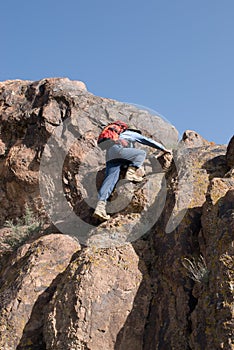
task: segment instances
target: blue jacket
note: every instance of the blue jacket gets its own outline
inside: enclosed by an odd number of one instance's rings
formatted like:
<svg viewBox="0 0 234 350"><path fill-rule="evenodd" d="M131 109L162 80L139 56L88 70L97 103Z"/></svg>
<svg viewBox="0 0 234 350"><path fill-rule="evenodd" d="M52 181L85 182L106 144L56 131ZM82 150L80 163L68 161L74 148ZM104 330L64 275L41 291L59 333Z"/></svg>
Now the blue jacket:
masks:
<svg viewBox="0 0 234 350"><path fill-rule="evenodd" d="M120 138L123 139L127 140L129 143L129 147L134 147L134 143L137 142L154 148L165 151L166 149L162 144L157 142L150 138L146 137L139 133L133 131L127 130L120 134Z"/></svg>

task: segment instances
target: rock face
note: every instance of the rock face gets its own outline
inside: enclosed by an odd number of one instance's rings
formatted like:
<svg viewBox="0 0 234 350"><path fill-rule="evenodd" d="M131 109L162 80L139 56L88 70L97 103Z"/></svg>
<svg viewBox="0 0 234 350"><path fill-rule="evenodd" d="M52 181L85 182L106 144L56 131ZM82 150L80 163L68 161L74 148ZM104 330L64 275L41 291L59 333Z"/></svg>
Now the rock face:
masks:
<svg viewBox="0 0 234 350"><path fill-rule="evenodd" d="M211 181L208 189L207 202L204 204L202 214L202 228L199 237L201 252L206 257L207 265L207 280L201 285L196 285L193 292L193 295L197 301L197 305L191 316L191 327L192 331L190 344L191 348L207 348L214 349L218 348L229 349L233 349L233 321L234 317L233 306L233 273L234 269L233 252L233 244L234 222L233 218L234 208L234 180L215 178ZM213 331L216 326L216 332Z"/></svg>
<svg viewBox="0 0 234 350"><path fill-rule="evenodd" d="M59 282L59 274L63 272L67 266L73 253L79 248L79 244L69 236L58 234L44 236L31 244L26 244L11 257L2 271L0 276L1 282L1 334L0 347L3 349L24 349L31 345L35 349L42 349L44 344L42 335L43 319L43 309L47 304L54 287L52 283L56 277Z"/></svg>
<svg viewBox="0 0 234 350"><path fill-rule="evenodd" d="M104 346L108 349L114 349L116 345L116 340L121 331L122 326L124 325L130 315L134 303L134 299L141 284L143 273L146 278L148 274L146 266L142 262L139 266L139 258L131 245L126 245L118 249L101 250L95 251L89 248L84 250L70 265L63 277L63 282L57 289L51 302L46 316L44 330L46 344L49 349L100 349ZM134 344L135 348L140 347L143 342L144 327L140 317L147 317L149 303L147 294L150 293L149 278L148 283L144 282L144 286L141 287L142 291L141 300L139 300L137 313L138 317L136 322L131 330L131 341L134 337ZM121 340L119 345L124 348L129 341L128 333L123 343ZM57 319L56 323L53 321Z"/></svg>
<svg viewBox="0 0 234 350"><path fill-rule="evenodd" d="M177 130L162 119L134 106L95 96L88 92L84 84L64 78L52 78L36 82L26 81L9 81L0 83L0 190L1 198L0 221L1 266L0 279L0 348L6 350L74 350L78 349L89 350L147 350L234 349L233 330L233 247L234 219L233 137L227 148L209 142L193 131L187 130L179 143ZM121 178L107 206L112 219L102 224L91 217L97 200L97 190L103 178L105 165L104 153L100 152L95 142L101 125L119 118L139 128L147 135L174 149L172 163L170 157L146 148L149 154L143 167L147 178L140 184L127 183ZM16 219L24 217L24 224L27 228L27 206L45 222L44 226L26 237L26 242L14 249L9 246L9 238L26 232Z"/></svg>

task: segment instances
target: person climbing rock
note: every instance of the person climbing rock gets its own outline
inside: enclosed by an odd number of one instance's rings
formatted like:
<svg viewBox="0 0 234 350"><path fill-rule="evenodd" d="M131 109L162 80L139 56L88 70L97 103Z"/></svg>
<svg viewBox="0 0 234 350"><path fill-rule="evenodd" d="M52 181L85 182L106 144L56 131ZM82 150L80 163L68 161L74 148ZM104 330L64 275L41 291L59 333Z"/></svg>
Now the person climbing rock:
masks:
<svg viewBox="0 0 234 350"><path fill-rule="evenodd" d="M116 121L106 126L100 135L99 134L98 143L101 148L106 150L106 171L104 180L98 194L98 201L93 216L104 221L110 219L110 215L107 214L106 209L106 203L114 188L119 178L121 167L126 164L128 168L124 179L134 182L141 182L144 178L138 174L137 171L142 165L146 157L146 152L141 149L135 148L135 143L137 142L141 144L161 150L166 153L171 153L171 150L166 149L162 144L142 135L140 130L137 130L127 126L124 122Z"/></svg>

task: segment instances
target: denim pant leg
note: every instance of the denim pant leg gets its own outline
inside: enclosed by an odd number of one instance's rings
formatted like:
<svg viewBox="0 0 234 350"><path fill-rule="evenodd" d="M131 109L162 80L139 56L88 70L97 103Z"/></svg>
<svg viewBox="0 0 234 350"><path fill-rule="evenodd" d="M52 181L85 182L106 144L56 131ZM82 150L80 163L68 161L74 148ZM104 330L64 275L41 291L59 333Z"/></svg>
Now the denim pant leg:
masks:
<svg viewBox="0 0 234 350"><path fill-rule="evenodd" d="M133 148L121 148L119 152L119 157L121 158L130 165L134 166L138 168L142 165L144 161L146 156L146 152L144 150Z"/></svg>
<svg viewBox="0 0 234 350"><path fill-rule="evenodd" d="M134 166L138 168L142 165L144 161L146 156L146 152L144 150L131 147L125 148L119 145L114 145L108 150L107 155L107 161L118 160L120 163Z"/></svg>
<svg viewBox="0 0 234 350"><path fill-rule="evenodd" d="M105 178L99 191L99 200L106 201L108 201L107 200L111 194L119 178L121 164L120 162L112 161L108 161L106 164L106 171Z"/></svg>

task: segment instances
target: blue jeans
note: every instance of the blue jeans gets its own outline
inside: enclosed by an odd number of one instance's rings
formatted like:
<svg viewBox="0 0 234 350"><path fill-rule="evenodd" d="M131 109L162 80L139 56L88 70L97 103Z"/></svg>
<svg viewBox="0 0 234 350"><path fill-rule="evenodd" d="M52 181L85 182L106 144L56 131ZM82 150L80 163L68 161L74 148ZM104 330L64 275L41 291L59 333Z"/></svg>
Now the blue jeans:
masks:
<svg viewBox="0 0 234 350"><path fill-rule="evenodd" d="M107 150L106 159L106 172L104 180L101 187L99 191L99 200L106 201L111 194L119 178L120 170L121 170L121 166L125 165L132 166L138 168L142 165L144 161L146 156L146 151L134 148L125 148L119 145L114 145Z"/></svg>

